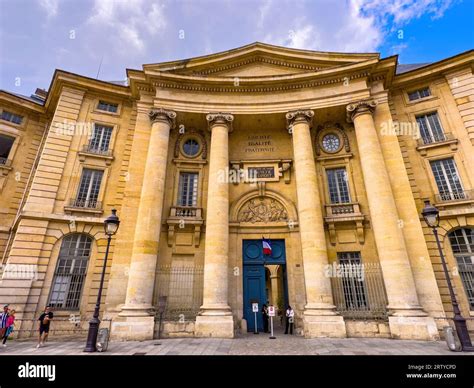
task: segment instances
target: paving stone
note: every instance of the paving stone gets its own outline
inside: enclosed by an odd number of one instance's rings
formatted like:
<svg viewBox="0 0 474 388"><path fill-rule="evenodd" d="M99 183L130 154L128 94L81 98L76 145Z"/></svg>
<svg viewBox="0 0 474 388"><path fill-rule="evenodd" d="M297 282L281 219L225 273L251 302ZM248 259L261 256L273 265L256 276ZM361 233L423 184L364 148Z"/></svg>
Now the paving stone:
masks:
<svg viewBox="0 0 474 388"><path fill-rule="evenodd" d="M368 339L364 338L332 339L327 338L307 339L297 336L286 336L276 332L276 339L269 339L267 335L241 335L234 339L198 339L194 338L166 339L147 341L111 342L107 351L100 355L111 355L143 353L150 355L283 355L314 355L318 354L325 355L430 355L474 355L467 353L457 353L449 351L444 341L430 342L398 340L379 338ZM7 348L0 347L0 355L28 354L35 355L91 355L88 353L84 353L85 339L54 338L44 347L36 349L36 340L25 340L11 341Z"/></svg>

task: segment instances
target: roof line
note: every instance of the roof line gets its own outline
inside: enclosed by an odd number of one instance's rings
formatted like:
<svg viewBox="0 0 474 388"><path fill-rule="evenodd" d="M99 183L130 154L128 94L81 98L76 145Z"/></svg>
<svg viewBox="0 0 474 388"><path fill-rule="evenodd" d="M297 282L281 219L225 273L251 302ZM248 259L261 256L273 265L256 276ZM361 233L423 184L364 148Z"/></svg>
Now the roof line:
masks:
<svg viewBox="0 0 474 388"><path fill-rule="evenodd" d="M223 51L215 53L209 54L188 58L168 61L143 64L143 67L155 65L164 65L173 63L186 62L204 59L213 57L223 56L254 47L263 47L274 48L288 51L298 53L315 54L313 53L326 54L341 54L345 55L374 56L380 57L380 53L376 52L363 53L347 52L325 51L320 51L303 49L274 45L257 41L246 45Z"/></svg>
<svg viewBox="0 0 474 388"><path fill-rule="evenodd" d="M32 99L22 95L18 94L2 89L0 89L0 93L4 93L15 98L22 99L20 100L24 100L27 102L35 105L39 107L44 107L44 101L42 105L39 101L36 101Z"/></svg>
<svg viewBox="0 0 474 388"><path fill-rule="evenodd" d="M460 57L469 53L474 53L474 49L470 49L465 51L458 54L456 54L450 57L444 58L438 61L429 63L417 68L401 73L395 75L395 77L399 77L404 76L410 73L418 71L422 71L426 69L427 68L436 66L444 62L446 62L458 57ZM397 62L397 69L399 65ZM406 65L404 64L399 64L402 65Z"/></svg>

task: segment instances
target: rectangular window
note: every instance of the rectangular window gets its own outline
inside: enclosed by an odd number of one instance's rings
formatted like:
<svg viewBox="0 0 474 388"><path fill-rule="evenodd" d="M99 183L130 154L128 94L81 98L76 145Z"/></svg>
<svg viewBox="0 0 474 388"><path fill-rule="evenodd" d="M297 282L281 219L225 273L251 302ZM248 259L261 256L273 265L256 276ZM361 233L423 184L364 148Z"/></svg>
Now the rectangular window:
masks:
<svg viewBox="0 0 474 388"><path fill-rule="evenodd" d="M465 289L469 304L471 310L474 310L474 253L469 255L456 255L456 259L457 261L459 274Z"/></svg>
<svg viewBox="0 0 474 388"><path fill-rule="evenodd" d="M9 157L10 152L13 146L15 139L15 138L8 136L4 135L0 135L0 165L6 165Z"/></svg>
<svg viewBox="0 0 474 388"><path fill-rule="evenodd" d="M330 200L332 204L350 203L350 197L348 185L347 173L345 168L338 168L334 169L330 169L326 170Z"/></svg>
<svg viewBox="0 0 474 388"><path fill-rule="evenodd" d="M101 100L98 104L97 109L113 113L117 113L118 109L118 104L113 103L109 103Z"/></svg>
<svg viewBox="0 0 474 388"><path fill-rule="evenodd" d="M110 142L113 129L113 127L96 124L94 124L93 135L89 143L88 151L96 153L106 153L109 149Z"/></svg>
<svg viewBox="0 0 474 388"><path fill-rule="evenodd" d="M457 169L453 158L449 158L447 159L438 160L430 162L432 170L439 192L440 199L443 201L465 199L465 195Z"/></svg>
<svg viewBox="0 0 474 388"><path fill-rule="evenodd" d="M361 277L361 271L363 271L360 252L339 252L337 254L339 263L343 272L342 280L342 284L346 309L355 310L366 309L368 306L368 301L364 278Z"/></svg>
<svg viewBox="0 0 474 388"><path fill-rule="evenodd" d="M103 171L97 170L88 169L84 169L82 173L78 194L76 200L76 207L93 208L98 208L98 202L97 202L99 194L101 182L103 175Z"/></svg>
<svg viewBox="0 0 474 388"><path fill-rule="evenodd" d="M179 177L179 183L178 206L184 206L195 207L197 204L197 195L198 177L198 173L182 172Z"/></svg>
<svg viewBox="0 0 474 388"><path fill-rule="evenodd" d="M11 122L19 125L22 123L23 117L19 115L3 110L0 117L3 120Z"/></svg>
<svg viewBox="0 0 474 388"><path fill-rule="evenodd" d="M457 261L459 274L461 278L468 300L471 310L474 310L474 228L463 228L461 229L456 229L448 235L454 255Z"/></svg>
<svg viewBox="0 0 474 388"><path fill-rule="evenodd" d="M61 246L57 264L54 276L52 283L49 304L53 307L60 309L69 309L74 310L79 308L82 291L87 271L88 263L91 253L91 248L92 240L89 236L81 234L73 234L65 237Z"/></svg>
<svg viewBox="0 0 474 388"><path fill-rule="evenodd" d="M424 144L428 144L438 142L445 141L446 139L445 135L438 116L437 112L421 115L416 117L417 122L420 130L420 134Z"/></svg>
<svg viewBox="0 0 474 388"><path fill-rule="evenodd" d="M419 89L408 93L409 102L410 101L412 101L427 97L431 95L429 87L424 87L426 88Z"/></svg>

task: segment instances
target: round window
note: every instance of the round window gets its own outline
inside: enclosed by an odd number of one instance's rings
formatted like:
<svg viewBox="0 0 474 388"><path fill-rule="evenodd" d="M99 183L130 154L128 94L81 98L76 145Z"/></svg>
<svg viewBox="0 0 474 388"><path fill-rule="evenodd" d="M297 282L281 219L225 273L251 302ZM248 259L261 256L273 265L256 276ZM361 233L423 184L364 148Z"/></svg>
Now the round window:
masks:
<svg viewBox="0 0 474 388"><path fill-rule="evenodd" d="M183 151L186 156L192 157L196 156L199 152L200 150L200 146L199 142L196 139L192 138L188 138L183 144Z"/></svg>
<svg viewBox="0 0 474 388"><path fill-rule="evenodd" d="M333 153L339 150L340 146L340 140L338 136L335 134L331 133L326 135L325 135L322 140L322 144L324 151L325 151L329 153Z"/></svg>

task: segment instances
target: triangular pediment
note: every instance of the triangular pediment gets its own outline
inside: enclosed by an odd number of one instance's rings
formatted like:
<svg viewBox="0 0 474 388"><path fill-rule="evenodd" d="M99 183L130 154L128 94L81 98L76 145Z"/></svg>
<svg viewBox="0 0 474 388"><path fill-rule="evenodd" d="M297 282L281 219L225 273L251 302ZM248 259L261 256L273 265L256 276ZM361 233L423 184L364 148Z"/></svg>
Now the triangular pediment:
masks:
<svg viewBox="0 0 474 388"><path fill-rule="evenodd" d="M310 71L315 71L317 68L311 69L297 67L294 63L292 67L289 63L281 63L273 59L261 57L256 57L239 62L230 63L219 67L205 69L198 74L203 75L212 75L222 77L260 77L285 75Z"/></svg>
<svg viewBox="0 0 474 388"><path fill-rule="evenodd" d="M379 54L375 53L352 54L303 50L270 45L257 42L252 44L228 51L184 60L143 65L145 72L154 73L154 72L167 73L186 76L225 77L261 77L284 76L316 71L343 66L360 63L379 58Z"/></svg>

